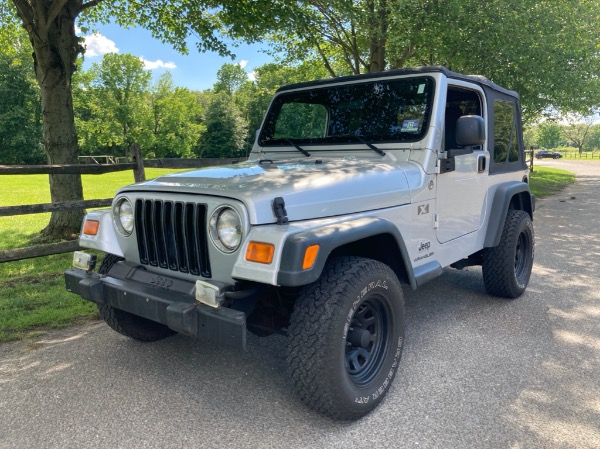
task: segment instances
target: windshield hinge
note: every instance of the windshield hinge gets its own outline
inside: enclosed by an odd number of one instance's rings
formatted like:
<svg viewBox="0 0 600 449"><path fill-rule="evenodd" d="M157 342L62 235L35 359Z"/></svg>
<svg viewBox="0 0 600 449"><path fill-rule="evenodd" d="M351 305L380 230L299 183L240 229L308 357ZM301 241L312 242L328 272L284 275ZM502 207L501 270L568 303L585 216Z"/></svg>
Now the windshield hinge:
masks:
<svg viewBox="0 0 600 449"><path fill-rule="evenodd" d="M281 197L274 198L272 206L274 214L277 219L277 224L282 225L288 223L287 212L285 208L285 200Z"/></svg>

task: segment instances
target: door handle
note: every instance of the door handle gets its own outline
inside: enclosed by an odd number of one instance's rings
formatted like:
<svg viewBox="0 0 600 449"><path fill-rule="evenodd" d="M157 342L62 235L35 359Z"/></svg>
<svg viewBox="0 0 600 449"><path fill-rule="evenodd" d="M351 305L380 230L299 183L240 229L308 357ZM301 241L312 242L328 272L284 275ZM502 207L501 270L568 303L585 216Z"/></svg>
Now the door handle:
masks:
<svg viewBox="0 0 600 449"><path fill-rule="evenodd" d="M478 173L482 173L485 172L486 168L486 164L487 158L486 160L486 155L480 154L482 155L478 155L477 161Z"/></svg>

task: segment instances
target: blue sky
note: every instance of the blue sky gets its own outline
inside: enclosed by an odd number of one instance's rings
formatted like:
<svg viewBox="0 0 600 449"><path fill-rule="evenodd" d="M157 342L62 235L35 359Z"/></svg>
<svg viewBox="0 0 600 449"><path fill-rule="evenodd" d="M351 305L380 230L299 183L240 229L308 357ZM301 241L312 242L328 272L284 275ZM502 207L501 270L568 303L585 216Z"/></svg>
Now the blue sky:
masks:
<svg viewBox="0 0 600 449"><path fill-rule="evenodd" d="M196 49L194 39L188 41L189 55L182 55L169 46L151 37L150 32L140 28L125 29L113 24L104 26L95 26L97 34L88 33L79 35L85 36L87 49L83 69L88 70L92 63L101 61L102 55L109 52L130 53L143 59L147 68L151 69L155 79L166 71L170 71L175 85L197 90L210 89L215 82L218 69L225 63L239 63L251 75L254 69L268 62L272 61L272 57L261 51L267 48L266 44L241 45L237 47L229 47L236 55L236 59L225 58L211 52L201 53Z"/></svg>

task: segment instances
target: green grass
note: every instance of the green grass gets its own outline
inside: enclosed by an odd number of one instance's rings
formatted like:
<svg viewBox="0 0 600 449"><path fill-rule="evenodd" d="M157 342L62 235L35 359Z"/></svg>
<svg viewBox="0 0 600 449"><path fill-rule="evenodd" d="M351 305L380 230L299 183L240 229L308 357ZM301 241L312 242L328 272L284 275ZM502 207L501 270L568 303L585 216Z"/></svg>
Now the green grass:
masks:
<svg viewBox="0 0 600 449"><path fill-rule="evenodd" d="M0 206L8 206L47 203L51 203L47 175L5 175L0 177ZM47 224L50 217L50 213L4 217L0 217L0 250L16 248L27 246L32 238L36 236ZM82 180L85 199L93 199L112 198L118 189L134 182L132 171L121 172L98 175L83 175ZM177 171L170 169L146 169L146 175L148 179Z"/></svg>
<svg viewBox="0 0 600 449"><path fill-rule="evenodd" d="M66 327L87 320L98 318L97 310L94 304L66 291L62 275L63 271L71 266L72 254L69 253L0 264L0 342L20 339L38 335L46 329ZM50 202L48 175L35 175L19 176L5 175L0 178L0 206L45 203ZM8 217L0 217L0 250L27 246L32 237L36 236L47 224L50 214L46 213ZM131 171L98 175L83 175L84 196L86 199L111 198L121 186L133 183L133 175ZM176 170L166 169L147 169L146 174L149 179Z"/></svg>
<svg viewBox="0 0 600 449"><path fill-rule="evenodd" d="M49 328L68 327L86 320L98 319L96 306L66 291L62 275L63 271L71 266L72 253L57 255L7 263L0 263L0 342L21 339L39 335ZM0 206L50 202L48 187L48 177L44 175L30 175L26 176L0 176ZM0 217L0 249L8 249L24 246L45 227L49 218L49 214L37 214L14 217ZM133 182L132 172L121 172L97 176L89 175L83 176L85 199L104 198L112 197L120 187ZM558 191L568 184L574 182L574 174L561 170L544 167L536 167L531 176L532 191L539 197L547 196ZM168 169L148 169L147 174L148 178L155 177L173 171Z"/></svg>
<svg viewBox="0 0 600 449"><path fill-rule="evenodd" d="M532 192L536 197L541 198L558 193L568 185L575 182L575 174L571 172L564 170L547 167L534 166L534 172L531 173L530 184Z"/></svg>

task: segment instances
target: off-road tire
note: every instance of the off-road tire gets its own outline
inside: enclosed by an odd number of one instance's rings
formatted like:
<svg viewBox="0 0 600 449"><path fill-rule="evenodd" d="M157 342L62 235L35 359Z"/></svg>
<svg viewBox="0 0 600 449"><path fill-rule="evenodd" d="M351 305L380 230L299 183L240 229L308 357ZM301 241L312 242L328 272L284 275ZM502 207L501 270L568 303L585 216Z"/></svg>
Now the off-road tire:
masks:
<svg viewBox="0 0 600 449"><path fill-rule="evenodd" d="M289 376L301 400L312 409L336 419L345 420L358 419L373 410L381 401L389 389L397 371L403 347L405 331L404 318L404 302L401 286L394 272L386 265L377 261L355 257L340 257L329 262L318 281L303 288L300 293L290 320L287 362Z"/></svg>
<svg viewBox="0 0 600 449"><path fill-rule="evenodd" d="M492 248L486 248L483 252L483 259L482 268L484 284L488 293L497 296L511 299L520 296L525 290L528 284L533 266L534 254L534 232L532 220L527 212L519 210L508 210L499 246Z"/></svg>
<svg viewBox="0 0 600 449"><path fill-rule="evenodd" d="M98 305L99 313L107 324L114 330L121 334L136 340L144 342L153 342L174 335L176 332L164 325L113 307L108 305ZM124 259L108 253L103 259L98 271L99 274L106 275L116 263Z"/></svg>

